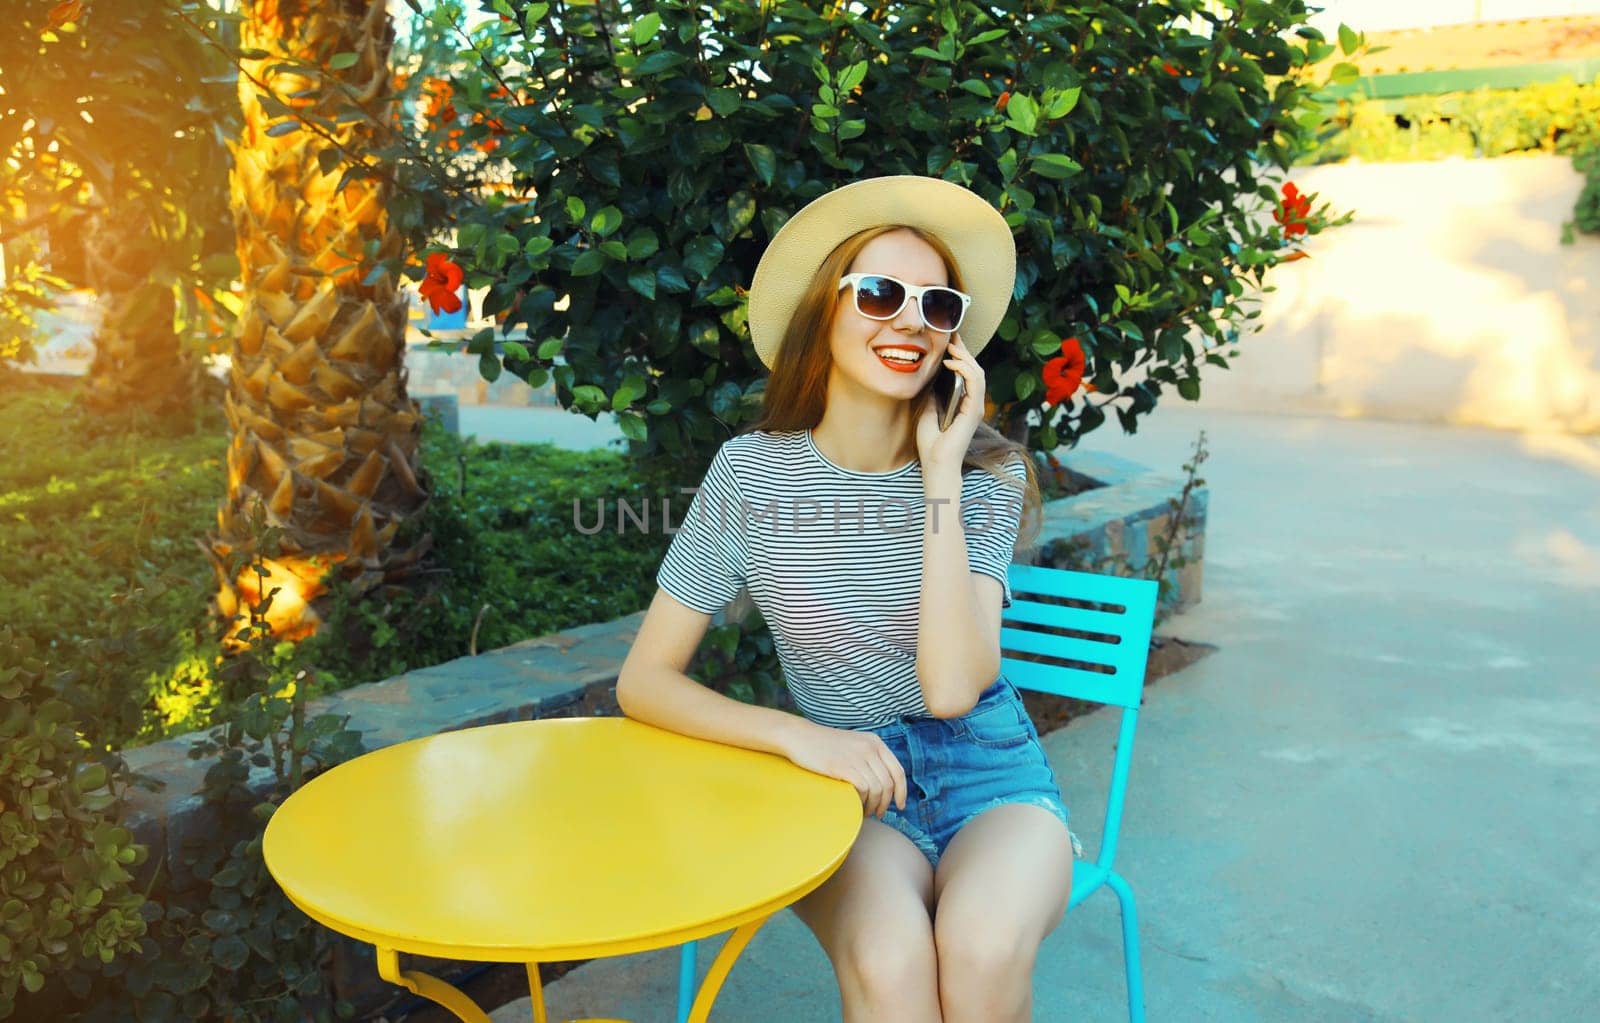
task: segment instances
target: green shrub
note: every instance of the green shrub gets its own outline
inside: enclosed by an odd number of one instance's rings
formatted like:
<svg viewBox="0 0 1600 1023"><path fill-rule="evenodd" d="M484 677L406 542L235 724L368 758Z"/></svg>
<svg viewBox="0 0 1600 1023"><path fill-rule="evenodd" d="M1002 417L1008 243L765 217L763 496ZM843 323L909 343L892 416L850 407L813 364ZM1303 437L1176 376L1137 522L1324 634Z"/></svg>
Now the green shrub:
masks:
<svg viewBox="0 0 1600 1023"><path fill-rule="evenodd" d="M1574 220L1564 225L1562 241L1569 244L1574 240L1574 230L1589 234L1600 234L1600 141L1574 156L1573 161L1574 167L1586 180L1575 205Z"/></svg>
<svg viewBox="0 0 1600 1023"><path fill-rule="evenodd" d="M186 719L183 680L207 674L204 648L206 595L195 587L211 573L194 540L214 517L222 485L222 456L226 441L220 414L203 411L198 424L135 418L112 421L80 410L74 389L31 387L0 398L0 416L8 425L0 435L0 617L33 643L52 670L54 688L71 703L90 740L101 746L157 737Z"/></svg>
<svg viewBox="0 0 1600 1023"><path fill-rule="evenodd" d="M146 928L140 895L130 888L130 868L142 862L146 853L107 814L117 800L112 790L120 766L112 759L92 753L72 718L72 709L45 685L46 666L33 642L0 625L0 1019L12 1015L19 992L39 993L49 978L82 959L109 964L118 954L135 951Z"/></svg>
<svg viewBox="0 0 1600 1023"><path fill-rule="evenodd" d="M936 175L971 186L1005 213L1018 241L1017 299L982 360L1006 429L1049 449L1100 425L1113 411L1130 430L1168 389L1196 400L1202 364L1227 365L1221 351L1246 323L1252 293L1293 247L1269 214L1278 202L1278 174L1306 138L1315 87L1305 68L1333 52L1298 1L1039 4L1026 0L814 4L800 0L632 3L615 0L561 6L497 0L481 5L498 13L466 30L462 3L438 3L425 13L439 37L436 67L454 67L452 121L436 124L434 157L420 161L411 139L383 149L376 166L345 173L394 176L393 222L421 249L447 230L471 285L489 287L481 310L529 333L497 356L490 330L470 344L491 379L506 368L538 385L553 378L561 402L592 415L611 410L640 449L700 460L756 411L763 372L747 340L745 291L767 240L810 198L857 177L895 173ZM1083 340L1097 394L1044 411L1040 369L1068 334ZM492 141L492 169L461 157ZM486 197L480 186L491 171L502 187ZM1360 36L1343 32L1345 53L1360 49Z"/></svg>
<svg viewBox="0 0 1600 1023"><path fill-rule="evenodd" d="M212 418L190 434L147 421L137 427L100 421L75 409L72 389L30 389L0 396L0 416L10 425L0 436L0 617L38 649L55 692L69 703L93 745L114 748L206 727L221 708L216 643L207 616L214 578L194 540L214 518L223 487L224 433ZM570 452L543 445L476 444L429 427L423 459L437 486L428 514L413 527L433 531L441 565L427 591L363 603L342 602L328 621L319 655L315 693L366 682L465 655L474 644L479 652L529 637L633 613L649 602L655 569L669 539L654 517L662 497L673 497L675 522L687 506L675 487L699 481L641 469L616 452ZM650 532L615 530L615 501L625 499L637 508L648 498L653 507ZM604 498L612 524L589 536L573 527L573 499L585 501L584 522L594 519L594 501Z"/></svg>
<svg viewBox="0 0 1600 1023"><path fill-rule="evenodd" d="M672 498L674 523L681 522L688 501L675 488L699 480L673 480L668 469L639 465L614 452L572 452L545 445L474 444L442 433L428 435L424 458L435 485L427 515L412 528L429 530L434 538L434 559L444 573L432 591L396 594L387 608L382 602L337 600L319 638L328 637L318 667L343 679L370 680L503 646L526 638L630 614L646 606L655 590L654 574L670 540L658 518L662 498ZM648 532L626 519L618 533L618 501L641 513L649 507ZM586 529L597 520L597 502L603 502L607 524L593 535L581 532L574 522L574 501Z"/></svg>
<svg viewBox="0 0 1600 1023"><path fill-rule="evenodd" d="M1492 157L1521 152L1576 153L1600 142L1600 80L1580 85L1569 79L1511 89L1483 89L1394 100L1343 101L1321 130L1321 140L1306 155L1306 162L1321 163L1350 159L1378 162L1440 159L1447 157Z"/></svg>

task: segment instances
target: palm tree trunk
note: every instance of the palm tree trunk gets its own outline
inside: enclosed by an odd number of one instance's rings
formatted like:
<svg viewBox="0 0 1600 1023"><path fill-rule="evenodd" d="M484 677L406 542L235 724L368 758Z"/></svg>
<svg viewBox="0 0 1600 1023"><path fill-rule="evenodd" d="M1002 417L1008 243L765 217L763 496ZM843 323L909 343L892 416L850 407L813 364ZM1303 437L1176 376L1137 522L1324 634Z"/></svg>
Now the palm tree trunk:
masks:
<svg viewBox="0 0 1600 1023"><path fill-rule="evenodd" d="M94 354L82 399L87 408L109 413L140 409L165 415L185 407L199 394L196 366L181 351L174 325L175 304L171 286L151 279L150 269L159 257L159 243L136 204L118 210L104 209L90 221L91 229L85 241L85 271L101 306L101 317L93 339Z"/></svg>
<svg viewBox="0 0 1600 1023"><path fill-rule="evenodd" d="M322 174L317 156L330 142L306 128L285 132L275 126L294 120L262 109L253 78L305 112L332 120L340 101L331 86L315 96L290 97L321 84L275 65L285 56L328 67L335 54L355 53L357 62L336 74L387 120L390 104L388 59L394 35L382 0L255 0L244 5L240 46L270 55L241 63L240 93L246 122L235 151L231 190L245 294L225 402L232 435L227 461L228 493L209 550L220 581L216 609L229 617L278 589L266 618L275 635L294 640L313 634L326 613L326 574L332 571L362 594L412 574L431 541L426 535L402 552L395 543L401 524L425 506L428 491L417 460L422 416L407 392L402 362L407 301L388 274L367 285L366 246L375 241L377 258L398 255L404 242L388 223L385 189L376 181L358 179L336 193L340 173ZM336 136L348 152L360 153L370 142L371 127L359 120L338 126ZM261 546L258 524L281 530L278 554ZM245 564L256 559L265 576Z"/></svg>

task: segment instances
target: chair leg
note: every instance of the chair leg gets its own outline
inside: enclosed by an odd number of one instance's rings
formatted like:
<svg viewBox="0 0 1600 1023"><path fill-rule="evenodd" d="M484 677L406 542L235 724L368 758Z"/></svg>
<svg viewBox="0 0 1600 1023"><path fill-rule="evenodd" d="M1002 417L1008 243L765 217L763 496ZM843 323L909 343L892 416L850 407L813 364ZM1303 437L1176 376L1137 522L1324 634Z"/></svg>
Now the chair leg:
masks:
<svg viewBox="0 0 1600 1023"><path fill-rule="evenodd" d="M687 1023L695 994L697 942L691 941L683 944L681 948L678 998L677 1023Z"/></svg>
<svg viewBox="0 0 1600 1023"><path fill-rule="evenodd" d="M1130 1023L1144 1023L1144 1004L1142 988L1141 966L1137 928L1137 915L1133 893L1127 881L1114 872L1109 872L1105 883L1116 893L1120 905L1125 957L1126 981Z"/></svg>

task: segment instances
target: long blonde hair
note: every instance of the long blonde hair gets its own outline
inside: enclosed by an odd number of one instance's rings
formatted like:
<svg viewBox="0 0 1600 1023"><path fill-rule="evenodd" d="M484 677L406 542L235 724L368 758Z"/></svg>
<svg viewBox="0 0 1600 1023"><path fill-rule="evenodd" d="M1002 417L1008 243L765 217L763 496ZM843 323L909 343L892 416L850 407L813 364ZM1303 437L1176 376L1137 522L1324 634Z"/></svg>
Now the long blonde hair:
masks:
<svg viewBox="0 0 1600 1023"><path fill-rule="evenodd" d="M824 260L800 300L784 334L766 385L760 417L740 432L762 431L777 432L808 430L820 424L825 409L827 385L832 364L829 331L839 304L838 280L845 275L862 249L873 239L896 230L909 231L930 245L944 262L951 287L966 290L953 254L940 239L913 226L887 225L862 230L839 244ZM1031 548L1042 527L1042 500L1036 466L1026 446L1009 438L987 422L980 422L963 458L963 467L985 470L1011 486L1016 481L1002 468L1013 454L1021 458L1026 475L1022 498L1022 519L1016 546L1018 550ZM931 400L942 415L944 403L931 383L911 400L911 439L920 416Z"/></svg>

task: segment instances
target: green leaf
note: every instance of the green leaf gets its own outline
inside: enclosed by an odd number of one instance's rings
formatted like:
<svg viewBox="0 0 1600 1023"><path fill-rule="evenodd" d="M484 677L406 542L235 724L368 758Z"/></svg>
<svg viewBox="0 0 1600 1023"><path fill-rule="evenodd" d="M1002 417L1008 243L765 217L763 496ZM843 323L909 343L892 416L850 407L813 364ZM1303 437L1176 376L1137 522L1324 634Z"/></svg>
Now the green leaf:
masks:
<svg viewBox="0 0 1600 1023"><path fill-rule="evenodd" d="M742 104L742 98L737 90L730 88L719 88L708 91L706 99L707 104L715 113L721 116L727 116L736 112Z"/></svg>
<svg viewBox="0 0 1600 1023"><path fill-rule="evenodd" d="M1016 151L1014 147L1008 149L996 160L1004 182L1009 182L1014 179L1017 171L1018 161Z"/></svg>
<svg viewBox="0 0 1600 1023"><path fill-rule="evenodd" d="M1359 45L1359 38L1357 33L1347 25L1340 23L1338 30L1339 46L1345 56L1354 54Z"/></svg>
<svg viewBox="0 0 1600 1023"><path fill-rule="evenodd" d="M359 53L346 51L335 54L329 61L329 68L336 71L349 69L359 61Z"/></svg>
<svg viewBox="0 0 1600 1023"><path fill-rule="evenodd" d="M591 228L599 237L606 237L618 229L623 222L623 216L620 210L614 206L606 206L595 213L591 223Z"/></svg>
<svg viewBox="0 0 1600 1023"><path fill-rule="evenodd" d="M731 240L743 232L756 217L756 202L750 192L742 190L729 197L725 211L728 223L725 237Z"/></svg>
<svg viewBox="0 0 1600 1023"><path fill-rule="evenodd" d="M547 361L551 359L561 351L564 344L564 338L548 338L540 343L537 353L539 359Z"/></svg>
<svg viewBox="0 0 1600 1023"><path fill-rule="evenodd" d="M523 247L524 254L530 258L537 258L550 250L554 243L551 238L544 236L536 236L529 239Z"/></svg>
<svg viewBox="0 0 1600 1023"><path fill-rule="evenodd" d="M1033 171L1040 176L1055 179L1063 179L1082 170L1081 164L1062 154L1046 154L1036 154L1032 159Z"/></svg>
<svg viewBox="0 0 1600 1023"><path fill-rule="evenodd" d="M635 441L645 441L648 436L648 426L646 420L636 412L622 412L617 417L617 423L621 431L626 438Z"/></svg>
<svg viewBox="0 0 1600 1023"><path fill-rule="evenodd" d="M864 60L851 65L839 77L839 88L841 93L849 93L864 82L868 71L868 62Z"/></svg>
<svg viewBox="0 0 1600 1023"><path fill-rule="evenodd" d="M635 46L640 46L654 37L661 27L662 22L658 13L651 11L637 21L632 28L632 38Z"/></svg>
<svg viewBox="0 0 1600 1023"><path fill-rule="evenodd" d="M571 221L575 224L581 224L586 214L586 205L581 197L570 195L565 200L565 208Z"/></svg>
<svg viewBox="0 0 1600 1023"><path fill-rule="evenodd" d="M637 78L658 75L666 71L686 62L686 58L679 53L663 50L658 50L650 54L638 62L633 69L633 76Z"/></svg>
<svg viewBox="0 0 1600 1023"><path fill-rule="evenodd" d="M502 365L499 359L491 352L485 352L479 357L479 371L482 378L492 383L498 380L502 372Z"/></svg>
<svg viewBox="0 0 1600 1023"><path fill-rule="evenodd" d="M991 98L992 93L988 85L981 79L970 78L961 82L958 87L968 92L983 98Z"/></svg>
<svg viewBox="0 0 1600 1023"><path fill-rule="evenodd" d="M702 279L709 277L721 259L724 249L723 243L715 237L703 235L693 239L685 246L683 263L686 268Z"/></svg>
<svg viewBox="0 0 1600 1023"><path fill-rule="evenodd" d="M340 165L341 159L340 151L332 146L318 151L317 160L319 168L324 175L330 174Z"/></svg>
<svg viewBox="0 0 1600 1023"><path fill-rule="evenodd" d="M299 122L295 120L284 120L276 123L270 126L265 133L268 137L281 137L299 130L301 126Z"/></svg>
<svg viewBox="0 0 1600 1023"><path fill-rule="evenodd" d="M684 292L689 290L689 285L682 269L678 266L669 263L656 268L658 284L660 288L669 292Z"/></svg>
<svg viewBox="0 0 1600 1023"><path fill-rule="evenodd" d="M575 260L570 274L575 277L583 277L597 273L604 267L606 260L606 255L597 249L589 249L581 253Z"/></svg>
<svg viewBox="0 0 1600 1023"><path fill-rule="evenodd" d="M508 339L501 343L506 356L521 361L530 361L530 354L527 348L519 341Z"/></svg>
<svg viewBox="0 0 1600 1023"><path fill-rule="evenodd" d="M632 232L627 241L627 254L629 259L636 261L647 259L659 250L659 242L656 234L651 228L642 228Z"/></svg>
<svg viewBox="0 0 1600 1023"><path fill-rule="evenodd" d="M1055 356L1060 350L1062 341L1049 332L1044 332L1034 339L1030 347L1034 353L1042 358L1049 358Z"/></svg>
<svg viewBox="0 0 1600 1023"><path fill-rule="evenodd" d="M1049 119L1058 119L1064 117L1075 108L1081 96L1081 87L1073 87L1060 91L1052 100L1046 114Z"/></svg>
<svg viewBox="0 0 1600 1023"><path fill-rule="evenodd" d="M771 186L776 172L777 160L774 151L766 145L745 143L743 148L753 168L763 185Z"/></svg>
<svg viewBox="0 0 1600 1023"><path fill-rule="evenodd" d="M1014 93L1009 100L1006 109L1007 123L1012 129L1028 135L1034 135L1037 123L1038 109L1036 103L1025 94Z"/></svg>
<svg viewBox="0 0 1600 1023"><path fill-rule="evenodd" d="M1180 396L1189 401L1198 401L1201 393L1199 378L1187 377L1179 380L1178 389Z"/></svg>
<svg viewBox="0 0 1600 1023"><path fill-rule="evenodd" d="M648 267L634 267L629 271L628 278L629 286L638 293L648 299L654 299L656 295L656 276L654 271Z"/></svg>
<svg viewBox="0 0 1600 1023"><path fill-rule="evenodd" d="M603 242L598 249L608 257L618 262L627 262L627 250L625 244L619 240L614 239Z"/></svg>
<svg viewBox="0 0 1600 1023"><path fill-rule="evenodd" d="M1008 34L1008 29L1002 28L996 28L981 33L966 41L966 45L971 46L977 46L1003 37Z"/></svg>
<svg viewBox="0 0 1600 1023"><path fill-rule="evenodd" d="M689 328L688 337L692 346L703 354L716 358L720 355L719 346L719 329L715 321L698 321Z"/></svg>
<svg viewBox="0 0 1600 1023"><path fill-rule="evenodd" d="M942 62L948 62L951 58L943 53L925 46L918 46L912 50L912 55Z"/></svg>

